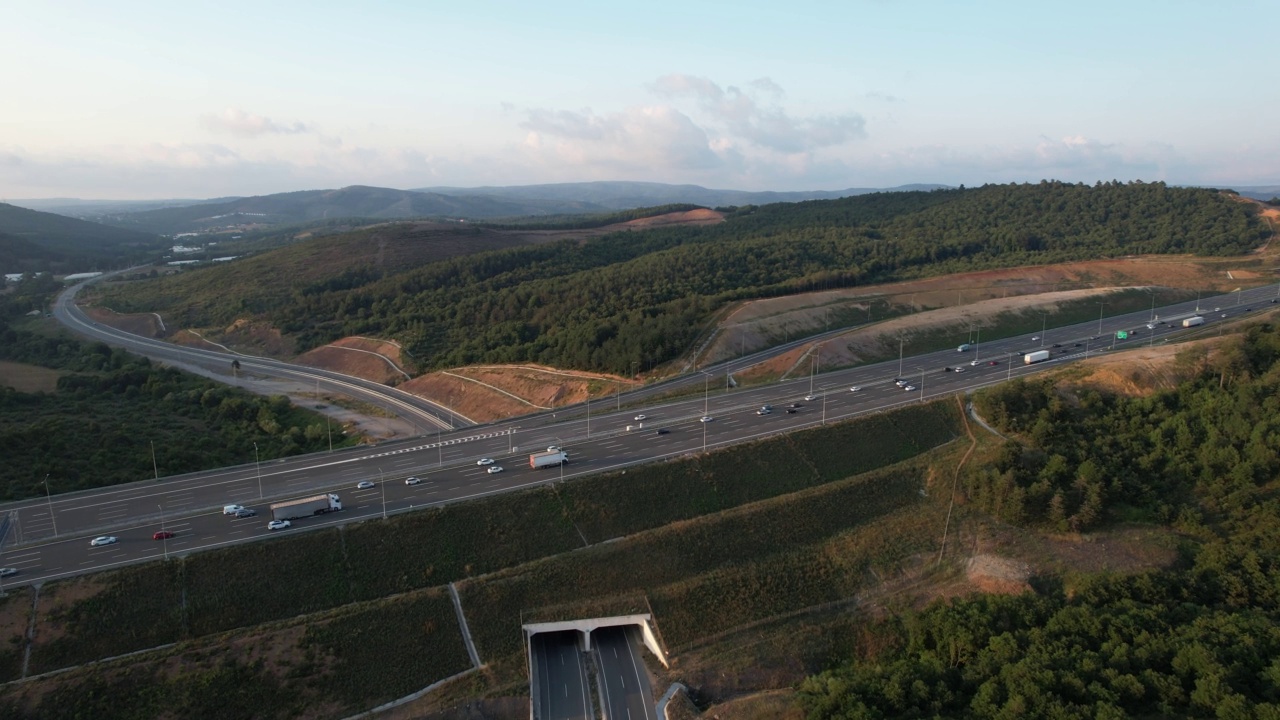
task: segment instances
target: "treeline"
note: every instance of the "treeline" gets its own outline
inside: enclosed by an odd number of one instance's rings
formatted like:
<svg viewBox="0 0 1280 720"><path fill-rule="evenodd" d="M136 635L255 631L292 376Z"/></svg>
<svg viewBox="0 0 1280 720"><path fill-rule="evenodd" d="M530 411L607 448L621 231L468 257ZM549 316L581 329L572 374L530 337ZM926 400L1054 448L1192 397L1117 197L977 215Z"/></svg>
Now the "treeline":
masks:
<svg viewBox="0 0 1280 720"><path fill-rule="evenodd" d="M72 371L59 379L56 393L25 393L0 385L0 484L0 500L14 500L44 493L41 481L48 475L54 492L66 492L163 476L253 462L255 442L260 460L328 449L330 428L322 417L293 406L285 396L261 397L174 369L154 366L150 361L107 346L39 336L0 325L0 359ZM334 446L345 444L340 427L333 426Z"/></svg>
<svg viewBox="0 0 1280 720"><path fill-rule="evenodd" d="M1280 717L1280 505L1274 497L1280 475L1280 326L1259 324L1211 358L1184 358L1193 375L1175 390L1144 398L1121 398L1090 391L1056 392L1048 382L1026 382L984 391L978 398L979 408L1023 442L1007 448L997 467L972 477L967 491L984 507L1012 521L1076 529L1136 515L1168 522L1184 534L1183 559L1174 569L1123 577L1107 574L1084 578L1069 590L1047 578L1038 593L1014 597L973 597L902 614L873 628L868 646L884 648L806 681L800 691L810 719L882 717Z"/></svg>
<svg viewBox="0 0 1280 720"><path fill-rule="evenodd" d="M396 338L427 368L479 362L538 362L556 366L624 372L636 361L646 366L670 360L685 352L716 309L730 301L987 268L1147 253L1239 254L1257 245L1269 234L1250 208L1207 190L1138 183L1087 186L1045 182L1038 185L1001 185L929 192L883 193L841 199L734 209L728 222L711 226L665 228L454 257L379 279L354 268L337 284L311 282L294 286L291 298L262 309L262 316L298 338L304 350L354 333ZM237 300L228 298L213 305L185 305L179 315L194 324L217 317L224 322ZM107 299L116 309L156 310L143 286ZM168 298L182 298L180 288L168 287Z"/></svg>
<svg viewBox="0 0 1280 720"><path fill-rule="evenodd" d="M596 228L643 218L654 217L667 214L703 209L703 206L685 203L674 203L665 205L624 210L607 213L560 215L555 215L508 220L504 222L480 222L472 224L483 227L506 230L559 230Z"/></svg>

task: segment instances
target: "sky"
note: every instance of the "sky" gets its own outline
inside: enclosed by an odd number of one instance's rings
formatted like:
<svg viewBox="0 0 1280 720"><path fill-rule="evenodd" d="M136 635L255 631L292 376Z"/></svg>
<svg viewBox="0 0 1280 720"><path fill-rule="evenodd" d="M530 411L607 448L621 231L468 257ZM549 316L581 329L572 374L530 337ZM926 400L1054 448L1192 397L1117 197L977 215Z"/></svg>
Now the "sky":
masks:
<svg viewBox="0 0 1280 720"><path fill-rule="evenodd" d="M204 198L366 185L401 188L635 180L748 190L827 190L923 183L976 185L1007 182L1136 180L1217 186L1280 185L1280 94L1267 82L1275 67L1265 20L1274 16L1275 1L947 2L884 0L734 2L650 0L644 3L455 1L269 2L6 0L0 39L0 199L71 197L102 199Z"/></svg>

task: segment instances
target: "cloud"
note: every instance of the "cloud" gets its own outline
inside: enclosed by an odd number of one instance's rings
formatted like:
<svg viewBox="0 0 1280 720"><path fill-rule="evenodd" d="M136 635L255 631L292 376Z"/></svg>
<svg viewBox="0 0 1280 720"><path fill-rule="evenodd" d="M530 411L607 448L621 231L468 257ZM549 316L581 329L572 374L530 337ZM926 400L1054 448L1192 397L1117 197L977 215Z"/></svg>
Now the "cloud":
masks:
<svg viewBox="0 0 1280 720"><path fill-rule="evenodd" d="M759 147L783 153L798 153L840 145L866 136L865 120L857 113L801 118L793 118L777 104L762 105L754 93L731 86L724 88L706 78L682 74L672 74L658 78L651 87L655 92L672 98L690 97L696 100L701 111L728 136L742 139ZM749 82L749 88L766 94L777 100L784 94L783 89L767 77Z"/></svg>
<svg viewBox="0 0 1280 720"><path fill-rule="evenodd" d="M893 103L902 102L903 100L896 96L886 93L878 91L872 91L865 94L868 99L876 100Z"/></svg>
<svg viewBox="0 0 1280 720"><path fill-rule="evenodd" d="M278 123L267 117L246 112L238 108L228 108L219 113L204 116L202 120L206 126L218 132L228 133L244 137L254 137L279 134L288 135L311 133L317 131L313 125L301 122L286 124Z"/></svg>
<svg viewBox="0 0 1280 720"><path fill-rule="evenodd" d="M581 167L596 164L620 170L706 169L721 166L732 153L717 151L707 133L688 117L674 108L659 105L631 107L617 113L597 114L589 109L574 111L530 110L520 126L528 132L524 145L533 155Z"/></svg>

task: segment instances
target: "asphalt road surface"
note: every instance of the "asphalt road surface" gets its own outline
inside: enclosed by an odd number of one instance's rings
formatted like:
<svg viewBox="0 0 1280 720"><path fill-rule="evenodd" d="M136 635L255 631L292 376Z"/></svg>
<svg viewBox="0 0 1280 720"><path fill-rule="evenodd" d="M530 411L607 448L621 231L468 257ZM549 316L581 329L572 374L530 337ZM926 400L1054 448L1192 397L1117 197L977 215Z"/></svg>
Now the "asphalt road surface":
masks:
<svg viewBox="0 0 1280 720"><path fill-rule="evenodd" d="M691 380L704 386L704 393L625 410L607 401L485 426L475 426L415 439L260 463L249 458L240 466L69 494L57 494L58 478L49 478L50 497L0 505L0 527L7 526L0 549L0 566L19 569L4 585L64 577L161 557L167 553L185 553L499 493L588 474L714 449L1007 381L1092 355L1158 343L1185 331L1176 323L1196 312L1196 302L1165 307L988 343L962 354L952 349L758 387L725 391L723 377L708 373ZM1206 324L1189 331L1207 335L1224 321L1271 308L1280 295L1278 285L1198 301ZM267 531L268 503L318 493L337 492L345 503L343 512L295 521L289 530ZM567 467L532 470L527 455L553 445L565 448L572 461ZM221 514L221 507L236 502L258 510L256 518L233 519ZM1043 348L1053 353L1049 361L1025 366L1020 355ZM118 536L118 544L90 548L90 538L103 534ZM176 534L173 539L156 541L151 538L161 527ZM895 377L907 378L915 389L907 392L894 384ZM1146 326L1154 314L1174 324ZM373 489L355 490L362 479L376 482ZM1115 339L1117 330L1137 331L1126 340ZM494 467L477 465L479 458L495 459ZM404 484L410 474L421 478L419 485ZM769 414L756 414L765 403L774 406Z"/></svg>
<svg viewBox="0 0 1280 720"><path fill-rule="evenodd" d="M586 669L583 656L577 645L578 632L552 632L534 634L531 639L532 681L535 685L535 700L534 717L540 720L592 720L594 716L591 706Z"/></svg>
<svg viewBox="0 0 1280 720"><path fill-rule="evenodd" d="M600 700L604 715L609 720L657 720L656 709L648 676L641 660L636 627L606 627L598 629L591 634L597 660L596 677Z"/></svg>

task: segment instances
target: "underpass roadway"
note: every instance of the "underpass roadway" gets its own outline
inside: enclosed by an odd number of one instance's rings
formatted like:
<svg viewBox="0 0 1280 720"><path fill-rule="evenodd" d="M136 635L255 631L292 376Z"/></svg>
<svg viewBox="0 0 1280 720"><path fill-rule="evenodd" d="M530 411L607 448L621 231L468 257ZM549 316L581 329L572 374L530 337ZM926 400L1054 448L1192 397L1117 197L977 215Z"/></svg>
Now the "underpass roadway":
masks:
<svg viewBox="0 0 1280 720"><path fill-rule="evenodd" d="M606 720L658 720L650 676L641 656L646 648L666 667L667 658L654 630L651 615L641 614L541 623L524 624L530 685L530 717L534 720L573 720L599 718Z"/></svg>

